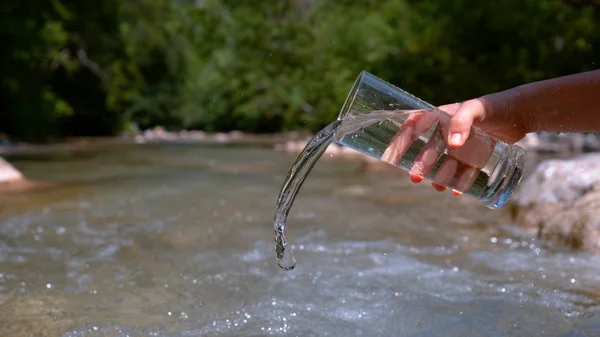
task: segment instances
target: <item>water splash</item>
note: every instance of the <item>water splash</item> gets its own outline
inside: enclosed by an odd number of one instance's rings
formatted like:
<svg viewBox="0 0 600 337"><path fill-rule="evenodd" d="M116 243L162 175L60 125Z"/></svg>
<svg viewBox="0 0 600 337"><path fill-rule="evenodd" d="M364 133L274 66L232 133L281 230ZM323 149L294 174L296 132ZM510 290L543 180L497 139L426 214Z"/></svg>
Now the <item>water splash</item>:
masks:
<svg viewBox="0 0 600 337"><path fill-rule="evenodd" d="M295 268L296 264L292 249L288 245L285 235L285 225L290 210L297 194L304 181L318 160L323 154L331 143L365 126L379 122L405 119L410 111L377 111L369 114L359 115L350 115L343 119L339 119L328 125L318 132L307 144L298 156L287 176L280 191L274 216L274 226L276 249L276 256L278 265L285 270L291 270Z"/></svg>
<svg viewBox="0 0 600 337"><path fill-rule="evenodd" d="M317 161L322 155L330 144L334 141L339 129L342 124L342 120L337 120L324 128L319 132L309 141L296 160L287 176L280 192L274 217L274 225L276 248L276 256L278 265L285 270L291 270L295 268L296 264L292 249L288 246L284 231L289 212L293 204L295 197L303 183Z"/></svg>

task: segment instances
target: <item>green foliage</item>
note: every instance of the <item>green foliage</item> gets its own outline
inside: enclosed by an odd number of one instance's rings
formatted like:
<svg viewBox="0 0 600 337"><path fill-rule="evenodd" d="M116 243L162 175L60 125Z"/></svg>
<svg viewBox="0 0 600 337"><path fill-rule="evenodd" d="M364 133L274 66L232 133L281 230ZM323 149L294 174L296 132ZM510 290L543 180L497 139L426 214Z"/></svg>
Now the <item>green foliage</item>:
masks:
<svg viewBox="0 0 600 337"><path fill-rule="evenodd" d="M596 62L600 53L600 6L597 1L519 0L484 1L452 0L291 0L269 1L225 0L144 0L132 1L100 0L93 2L66 0L37 1L31 0L10 0L3 5L0 35L8 49L0 57L2 73L0 80L0 131L22 140L46 141L65 136L115 135L137 122L142 128L163 125L171 129L200 128L209 131L241 130L259 132L299 129L317 130L335 118L355 77L363 68L435 104L461 100L528 82L597 68Z"/></svg>
<svg viewBox="0 0 600 337"><path fill-rule="evenodd" d="M560 1L550 0L527 0L479 1L475 7L470 0L450 0L436 3L425 0L411 0L410 7L422 17L413 21L413 33L421 32L425 39L415 38L416 43L409 53L393 59L389 63L420 70L405 72L395 70L391 80L402 83L406 89L433 103L442 104L446 102L466 99L479 95L504 89L524 83L597 68L593 61L600 55L600 36L594 32L599 31L598 16L594 14L591 7L575 8Z"/></svg>

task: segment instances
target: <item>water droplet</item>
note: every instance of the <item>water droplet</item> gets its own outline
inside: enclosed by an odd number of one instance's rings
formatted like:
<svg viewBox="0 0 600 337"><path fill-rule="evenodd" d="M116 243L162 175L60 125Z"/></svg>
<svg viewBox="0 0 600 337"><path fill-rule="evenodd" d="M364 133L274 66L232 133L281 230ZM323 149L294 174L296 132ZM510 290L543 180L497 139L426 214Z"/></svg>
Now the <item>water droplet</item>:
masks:
<svg viewBox="0 0 600 337"><path fill-rule="evenodd" d="M576 283L576 280L573 278L571 278L570 281L572 284Z"/></svg>
<svg viewBox="0 0 600 337"><path fill-rule="evenodd" d="M492 237L490 240L490 242L494 243L498 243L496 242L498 241L496 237Z"/></svg>

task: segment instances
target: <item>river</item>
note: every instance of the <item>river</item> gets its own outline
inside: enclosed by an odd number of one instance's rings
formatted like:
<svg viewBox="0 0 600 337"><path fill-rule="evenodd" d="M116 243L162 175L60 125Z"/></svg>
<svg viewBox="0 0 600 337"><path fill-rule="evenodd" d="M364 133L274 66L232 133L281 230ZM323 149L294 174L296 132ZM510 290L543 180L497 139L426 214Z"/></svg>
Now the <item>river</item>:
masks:
<svg viewBox="0 0 600 337"><path fill-rule="evenodd" d="M102 146L75 151L65 146L6 157L30 179L54 183L52 187L0 195L0 336L9 336L361 336L554 336L559 337L600 336L600 257L568 250L535 239L511 224L505 210L488 210L473 200L412 183L401 170L364 171L359 163L329 156L318 162L299 194L286 229L299 265L292 271L282 271L275 263L272 216L280 186L296 156L256 145L171 144Z"/></svg>

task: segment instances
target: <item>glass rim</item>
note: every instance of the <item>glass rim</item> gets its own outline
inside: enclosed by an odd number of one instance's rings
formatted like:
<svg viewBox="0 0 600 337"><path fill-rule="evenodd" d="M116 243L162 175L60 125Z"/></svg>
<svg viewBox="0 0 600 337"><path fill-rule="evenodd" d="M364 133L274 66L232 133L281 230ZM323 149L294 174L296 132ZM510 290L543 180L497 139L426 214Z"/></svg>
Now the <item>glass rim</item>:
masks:
<svg viewBox="0 0 600 337"><path fill-rule="evenodd" d="M365 76L374 76L366 71L362 70L355 80L347 96L338 116L338 120L345 118L349 114L351 106L353 106L359 88L364 79Z"/></svg>
<svg viewBox="0 0 600 337"><path fill-rule="evenodd" d="M437 107L419 98L397 86L384 80L365 70L362 70L355 80L346 98L338 116L338 120L341 120L350 114L352 106L354 106L357 95L361 87L367 82L372 82L387 88L403 96L404 100L411 100L413 105L418 106L422 109L427 110L433 110Z"/></svg>

